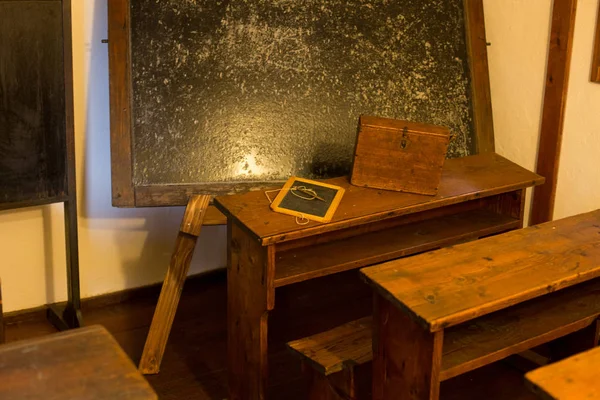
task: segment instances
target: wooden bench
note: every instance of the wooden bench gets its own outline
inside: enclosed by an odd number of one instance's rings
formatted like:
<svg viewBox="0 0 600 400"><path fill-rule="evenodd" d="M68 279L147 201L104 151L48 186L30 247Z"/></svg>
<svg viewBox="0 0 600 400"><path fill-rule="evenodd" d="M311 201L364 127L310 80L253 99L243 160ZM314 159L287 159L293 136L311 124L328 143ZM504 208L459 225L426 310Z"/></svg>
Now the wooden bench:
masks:
<svg viewBox="0 0 600 400"><path fill-rule="evenodd" d="M600 301L597 297L600 290L600 282L594 282L588 286L577 287L561 292L561 296L553 296L550 301L529 301L513 308L508 312L501 311L484 316L447 330L443 343L441 381L445 380L535 346L537 342L546 341L545 336L552 338L561 333L562 325L572 325L578 327L586 324L590 315L595 316L600 313ZM310 400L370 399L372 382L371 363L373 359L372 332L372 317L366 317L340 326L328 331L288 343L288 347L302 359L304 371L310 386ZM551 349L558 348L552 355L558 359L576 352L583 348L591 348L598 344L600 325L598 321L554 343ZM513 321L522 320L519 331L511 332ZM507 337L498 341L503 334Z"/></svg>
<svg viewBox="0 0 600 400"><path fill-rule="evenodd" d="M309 393L310 400L365 399L369 397L371 382L371 375L369 371L361 371L366 366L370 367L372 359L372 317L366 317L359 320L350 322L328 331L288 343L288 347L296 354L302 358L304 371L310 386Z"/></svg>
<svg viewBox="0 0 600 400"><path fill-rule="evenodd" d="M525 377L531 388L540 398L547 400L600 400L600 348L593 349L558 362L535 370L526 374Z"/></svg>
<svg viewBox="0 0 600 400"><path fill-rule="evenodd" d="M158 398L156 394L112 336L102 326L90 326L27 340L0 345L0 399L41 400L73 400L77 399L96 400L154 400Z"/></svg>
<svg viewBox="0 0 600 400"><path fill-rule="evenodd" d="M440 382L523 351L579 331L583 332L568 347L589 346L599 340L595 322L600 313L600 211L588 213L441 250L362 269L363 276L375 289L375 303L373 321L373 399L438 399ZM587 340L581 341L582 334Z"/></svg>

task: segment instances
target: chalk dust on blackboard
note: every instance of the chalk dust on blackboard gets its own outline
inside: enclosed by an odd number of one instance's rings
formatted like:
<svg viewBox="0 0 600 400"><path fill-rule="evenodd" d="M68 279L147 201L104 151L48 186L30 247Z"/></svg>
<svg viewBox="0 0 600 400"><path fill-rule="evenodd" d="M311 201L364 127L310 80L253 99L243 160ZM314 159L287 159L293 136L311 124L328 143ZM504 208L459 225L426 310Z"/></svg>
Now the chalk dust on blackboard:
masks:
<svg viewBox="0 0 600 400"><path fill-rule="evenodd" d="M342 175L350 170L359 114L368 114L448 126L455 136L449 150L451 158L468 154L473 134L462 0L243 0L233 1L197 0L136 0L132 5L132 34L134 134L134 179L136 184L157 184L283 180L292 175L314 178Z"/></svg>

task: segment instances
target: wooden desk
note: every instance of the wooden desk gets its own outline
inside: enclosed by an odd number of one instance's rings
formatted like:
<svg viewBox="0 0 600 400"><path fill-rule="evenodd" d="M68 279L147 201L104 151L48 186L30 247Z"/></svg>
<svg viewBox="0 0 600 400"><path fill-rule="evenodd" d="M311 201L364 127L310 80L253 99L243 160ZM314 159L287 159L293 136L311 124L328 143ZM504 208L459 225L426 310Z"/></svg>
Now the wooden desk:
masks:
<svg viewBox="0 0 600 400"><path fill-rule="evenodd" d="M600 348L596 348L544 367L537 369L526 374L526 379L536 394L541 398L547 400L600 400Z"/></svg>
<svg viewBox="0 0 600 400"><path fill-rule="evenodd" d="M373 323L373 399L438 399L440 382L482 366L582 329L590 329L588 349L599 340L595 322L600 312L600 252L600 210L594 212L544 224L401 260L394 261L360 270L376 290Z"/></svg>
<svg viewBox="0 0 600 400"><path fill-rule="evenodd" d="M11 343L0 346L0 399L39 400L126 400L155 400L157 396L150 386L112 336L102 326L94 326L62 332L38 338Z"/></svg>
<svg viewBox="0 0 600 400"><path fill-rule="evenodd" d="M228 357L230 400L264 399L267 385L267 328L268 312L275 307L275 288L339 272L357 268L449 245L522 227L525 188L542 183L544 179L493 153L457 159L447 160L438 193L435 197L362 188L349 185L347 178L332 179L327 182L345 187L346 192L332 221L327 224L312 222L304 226L297 225L294 217L272 212L264 192L252 192L240 195L217 197L214 204L228 217Z"/></svg>

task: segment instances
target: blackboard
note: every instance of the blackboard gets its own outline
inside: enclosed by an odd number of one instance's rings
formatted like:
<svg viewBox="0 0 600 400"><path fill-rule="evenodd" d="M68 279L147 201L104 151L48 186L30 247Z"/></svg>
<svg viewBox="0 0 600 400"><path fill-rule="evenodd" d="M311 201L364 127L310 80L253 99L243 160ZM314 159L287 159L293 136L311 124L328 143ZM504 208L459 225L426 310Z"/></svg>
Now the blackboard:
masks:
<svg viewBox="0 0 600 400"><path fill-rule="evenodd" d="M62 202L64 207L67 293L67 302L65 306L51 305L47 311L48 320L60 330L82 326L80 304L77 211L75 172L71 15L71 0L0 0L0 210Z"/></svg>
<svg viewBox="0 0 600 400"><path fill-rule="evenodd" d="M109 29L111 84L111 127L113 158L113 204L119 206L167 205L184 204L190 193L222 194L258 188L272 181L284 181L292 175L313 179L344 175L350 172L359 115L365 114L448 126L454 135L448 153L451 158L477 153L483 146L480 137L489 138L492 131L482 0L256 0L236 1L214 0L119 0L109 3Z"/></svg>
<svg viewBox="0 0 600 400"><path fill-rule="evenodd" d="M8 208L25 204L39 204L65 200L67 195L66 128L62 8L61 1L14 1L0 1L0 208Z"/></svg>

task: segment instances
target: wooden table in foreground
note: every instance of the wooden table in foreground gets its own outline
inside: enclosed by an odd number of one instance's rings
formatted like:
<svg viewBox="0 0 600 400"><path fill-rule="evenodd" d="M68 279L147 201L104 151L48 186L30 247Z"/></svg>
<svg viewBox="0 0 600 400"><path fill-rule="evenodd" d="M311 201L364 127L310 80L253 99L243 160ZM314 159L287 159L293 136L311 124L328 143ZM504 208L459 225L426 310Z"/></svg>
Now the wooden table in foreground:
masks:
<svg viewBox="0 0 600 400"><path fill-rule="evenodd" d="M373 321L373 398L377 400L388 399L438 399L440 382L558 338L565 342L559 347L577 352L592 348L598 343L598 318L600 311L600 210L416 256L408 260L398 260L360 270L375 290L375 303Z"/></svg>
<svg viewBox="0 0 600 400"><path fill-rule="evenodd" d="M526 374L526 378L533 391L541 398L547 400L600 400L600 348L592 349L553 364L540 368Z"/></svg>
<svg viewBox="0 0 600 400"><path fill-rule="evenodd" d="M446 246L523 227L525 188L543 183L543 178L493 153L447 160L437 196L427 196L363 188L351 186L346 178L331 179L327 182L345 187L346 191L332 221L326 224L312 222L304 226L297 225L294 217L272 212L264 192L252 192L240 195L217 197L214 204L228 217L228 359L230 400L264 399L268 373L267 360L267 339L268 313L275 308L275 288Z"/></svg>
<svg viewBox="0 0 600 400"><path fill-rule="evenodd" d="M67 331L37 338L10 343L0 346L0 399L41 400L154 400L158 397L151 387L113 337L102 326L92 326Z"/></svg>

